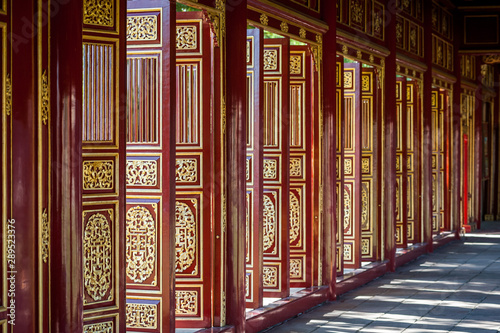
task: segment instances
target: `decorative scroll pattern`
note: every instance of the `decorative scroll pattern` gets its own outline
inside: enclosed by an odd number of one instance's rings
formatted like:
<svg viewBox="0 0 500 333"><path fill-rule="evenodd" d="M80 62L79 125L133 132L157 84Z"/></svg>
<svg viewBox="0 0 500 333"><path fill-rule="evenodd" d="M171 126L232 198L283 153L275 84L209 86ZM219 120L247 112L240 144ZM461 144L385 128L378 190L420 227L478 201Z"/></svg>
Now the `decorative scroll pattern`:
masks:
<svg viewBox="0 0 500 333"><path fill-rule="evenodd" d="M157 161L147 160L128 160L127 163L126 173L127 179L127 185L134 186L157 186Z"/></svg>
<svg viewBox="0 0 500 333"><path fill-rule="evenodd" d="M277 161L275 160L265 159L263 165L264 168L263 173L263 178L266 179L276 179L277 177Z"/></svg>
<svg viewBox="0 0 500 333"><path fill-rule="evenodd" d="M126 216L126 272L129 279L137 283L142 283L150 277L154 270L157 253L156 244L156 228L154 219L150 212L146 207L136 206L128 209Z"/></svg>
<svg viewBox="0 0 500 333"><path fill-rule="evenodd" d="M84 0L84 9L83 18L84 24L96 25L108 27L114 27L114 0Z"/></svg>
<svg viewBox="0 0 500 333"><path fill-rule="evenodd" d="M344 228L346 231L349 227L350 229L351 213L351 197L349 193L345 188L344 191Z"/></svg>
<svg viewBox="0 0 500 333"><path fill-rule="evenodd" d="M197 31L196 26L176 26L176 50L196 50L198 46L197 45Z"/></svg>
<svg viewBox="0 0 500 333"><path fill-rule="evenodd" d="M144 15L142 16L127 16L127 41L148 41L153 40L153 41L158 39L158 30L157 15Z"/></svg>
<svg viewBox="0 0 500 333"><path fill-rule="evenodd" d="M361 165L361 167L362 173L366 174L370 173L370 160L367 158L362 158Z"/></svg>
<svg viewBox="0 0 500 333"><path fill-rule="evenodd" d="M384 41L384 27L385 29L384 21L385 7L381 2L372 0L336 0L337 10L337 21L342 24Z"/></svg>
<svg viewBox="0 0 500 333"><path fill-rule="evenodd" d="M196 218L191 208L185 203L177 201L175 214L176 216L176 272L181 273L188 269L194 263L196 256L196 242L197 238L196 229Z"/></svg>
<svg viewBox="0 0 500 333"><path fill-rule="evenodd" d="M249 181L250 179L250 159L247 158L246 161L246 181Z"/></svg>
<svg viewBox="0 0 500 333"><path fill-rule="evenodd" d="M266 49L263 56L264 62L264 70L277 70L278 68L278 50Z"/></svg>
<svg viewBox="0 0 500 333"><path fill-rule="evenodd" d="M196 315L198 312L198 291L175 291L176 299L175 315Z"/></svg>
<svg viewBox="0 0 500 333"><path fill-rule="evenodd" d="M301 225L301 207L300 202L296 195L292 192L290 192L290 211L289 215L290 215L289 219L290 229L290 244L296 241L300 235Z"/></svg>
<svg viewBox="0 0 500 333"><path fill-rule="evenodd" d="M290 278L293 279L298 279L302 277L302 260L300 259L290 259Z"/></svg>
<svg viewBox="0 0 500 333"><path fill-rule="evenodd" d="M130 303L126 303L126 328L147 329L157 329L158 325L157 304L148 304Z"/></svg>
<svg viewBox="0 0 500 333"><path fill-rule="evenodd" d="M362 229L368 229L369 227L369 191L366 184L362 184L361 189L361 223Z"/></svg>
<svg viewBox="0 0 500 333"><path fill-rule="evenodd" d="M83 330L84 333L112 333L114 332L113 327L113 322L107 322L103 323L97 323L88 325L84 325Z"/></svg>
<svg viewBox="0 0 500 333"><path fill-rule="evenodd" d="M112 255L111 232L109 223L106 217L100 213L94 213L87 221L84 232L83 249L84 284L86 292L94 301L98 301L102 300L111 288L112 264ZM112 217L112 211L110 210L110 217ZM84 220L86 213L84 211ZM110 294L110 298L113 296Z"/></svg>
<svg viewBox="0 0 500 333"><path fill-rule="evenodd" d="M350 159L345 159L344 162L344 173L347 175L352 175L353 172L352 167L352 160Z"/></svg>
<svg viewBox="0 0 500 333"><path fill-rule="evenodd" d="M301 158L290 158L290 176L295 177L301 177L302 175L302 167Z"/></svg>
<svg viewBox="0 0 500 333"><path fill-rule="evenodd" d="M263 237L263 247L264 251L270 249L274 244L276 233L277 225L276 208L274 204L270 198L266 195L263 197L264 201L263 208L264 206L263 221L264 228Z"/></svg>
<svg viewBox="0 0 500 333"><path fill-rule="evenodd" d="M110 160L104 161L97 160L99 161L83 161L83 190L96 190L109 189L113 188L113 161Z"/></svg>
<svg viewBox="0 0 500 333"><path fill-rule="evenodd" d="M344 244L344 260L347 261L351 261L352 259L352 244Z"/></svg>
<svg viewBox="0 0 500 333"><path fill-rule="evenodd" d="M263 269L263 286L266 287L277 287L278 283L277 277L278 275L278 269L279 268L275 267L264 266Z"/></svg>
<svg viewBox="0 0 500 333"><path fill-rule="evenodd" d="M344 88L352 89L353 87L353 72L349 71L345 71L344 74Z"/></svg>
<svg viewBox="0 0 500 333"><path fill-rule="evenodd" d="M290 74L294 75L298 75L301 74L302 70L302 57L299 55L291 55L290 58Z"/></svg>
<svg viewBox="0 0 500 333"><path fill-rule="evenodd" d="M196 159L176 159L176 181L181 182L197 182L197 172L198 168Z"/></svg>
<svg viewBox="0 0 500 333"><path fill-rule="evenodd" d="M363 21L364 11L364 1L356 0L352 0L351 3L351 17L354 22L360 25Z"/></svg>
<svg viewBox="0 0 500 333"><path fill-rule="evenodd" d="M47 209L45 208L42 214L42 238L41 242L42 254L42 259L44 263L48 263L47 262L49 256L50 242L50 227L48 219Z"/></svg>
<svg viewBox="0 0 500 333"><path fill-rule="evenodd" d="M280 26L281 30L282 31L286 33L288 32L289 28L287 23L285 22L281 22Z"/></svg>
<svg viewBox="0 0 500 333"><path fill-rule="evenodd" d="M10 73L7 73L5 81L5 112L8 117L12 114L12 83L10 75Z"/></svg>
<svg viewBox="0 0 500 333"><path fill-rule="evenodd" d="M370 240L368 239L362 239L361 242L361 254L364 255L370 255Z"/></svg>
<svg viewBox="0 0 500 333"><path fill-rule="evenodd" d="M261 14L260 19L261 24L262 24L266 26L269 24L269 19L267 15L265 14Z"/></svg>
<svg viewBox="0 0 500 333"><path fill-rule="evenodd" d="M44 70L41 80L42 84L41 91L41 118L44 125L47 125L47 122L49 118L50 103L49 92L49 88L47 72L48 71Z"/></svg>

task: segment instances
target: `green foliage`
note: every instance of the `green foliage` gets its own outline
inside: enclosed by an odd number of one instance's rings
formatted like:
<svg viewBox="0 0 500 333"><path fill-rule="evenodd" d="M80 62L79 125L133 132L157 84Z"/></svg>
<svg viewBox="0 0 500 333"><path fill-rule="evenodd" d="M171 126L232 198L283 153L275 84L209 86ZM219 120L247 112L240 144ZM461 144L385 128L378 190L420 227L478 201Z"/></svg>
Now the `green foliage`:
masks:
<svg viewBox="0 0 500 333"><path fill-rule="evenodd" d="M176 11L179 12L187 12L200 11L200 9L194 8L180 3L176 3Z"/></svg>

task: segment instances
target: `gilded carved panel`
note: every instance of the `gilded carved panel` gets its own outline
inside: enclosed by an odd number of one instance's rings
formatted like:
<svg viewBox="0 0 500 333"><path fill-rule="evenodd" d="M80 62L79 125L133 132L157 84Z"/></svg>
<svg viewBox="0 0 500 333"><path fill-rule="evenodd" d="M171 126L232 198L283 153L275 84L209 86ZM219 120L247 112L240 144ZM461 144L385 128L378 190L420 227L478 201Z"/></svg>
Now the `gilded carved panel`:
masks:
<svg viewBox="0 0 500 333"><path fill-rule="evenodd" d="M115 0L85 0L84 3L83 22L87 25L94 25L106 27L113 27L115 18L114 16L115 8Z"/></svg>
<svg viewBox="0 0 500 333"><path fill-rule="evenodd" d="M188 204L186 201L176 201L175 211L176 225L176 237L175 241L176 255L176 273L190 274L194 275L198 273L197 260L197 245L198 231L196 210L198 209L198 203L196 199L192 199Z"/></svg>
<svg viewBox="0 0 500 333"><path fill-rule="evenodd" d="M126 272L128 279L135 283L143 283L152 276L155 270L157 254L157 238L156 223L154 218L150 211L144 206L137 205L129 208L126 214ZM151 206L156 210L156 203ZM153 280L153 285L156 285L156 280Z"/></svg>
<svg viewBox="0 0 500 333"><path fill-rule="evenodd" d="M127 302L126 307L126 327L134 329L147 329L154 330L158 328L158 305L154 303L139 303Z"/></svg>
<svg viewBox="0 0 500 333"><path fill-rule="evenodd" d="M176 26L176 50L196 50L198 47L197 43L198 39L197 34L197 26Z"/></svg>
<svg viewBox="0 0 500 333"><path fill-rule="evenodd" d="M156 41L158 38L158 17L155 15L142 15L140 16L127 16L127 41Z"/></svg>
<svg viewBox="0 0 500 333"><path fill-rule="evenodd" d="M114 179L114 160L88 160L83 162L83 190L95 190L112 189L114 185L113 179Z"/></svg>
<svg viewBox="0 0 500 333"><path fill-rule="evenodd" d="M83 237L83 275L85 296L83 305L91 303L113 299L112 289L113 261L112 238L112 232L111 228L114 218L113 209L105 211L83 211L83 224L84 228Z"/></svg>
<svg viewBox="0 0 500 333"><path fill-rule="evenodd" d="M175 307L175 315L192 316L198 314L198 291L176 290L175 293L176 302Z"/></svg>
<svg viewBox="0 0 500 333"><path fill-rule="evenodd" d="M156 187L158 183L158 160L136 160L128 159L126 167L126 176L127 186L147 186Z"/></svg>
<svg viewBox="0 0 500 333"><path fill-rule="evenodd" d="M86 333L113 333L114 331L114 326L113 322L105 322L101 323L97 323L85 325L83 327L83 332Z"/></svg>

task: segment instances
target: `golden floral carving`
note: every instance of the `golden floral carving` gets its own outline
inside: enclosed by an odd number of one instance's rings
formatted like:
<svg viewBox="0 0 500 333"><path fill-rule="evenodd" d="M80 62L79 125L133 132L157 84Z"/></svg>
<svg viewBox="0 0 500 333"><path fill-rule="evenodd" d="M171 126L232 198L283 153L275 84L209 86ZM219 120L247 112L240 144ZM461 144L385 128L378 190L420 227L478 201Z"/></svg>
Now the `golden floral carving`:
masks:
<svg viewBox="0 0 500 333"><path fill-rule="evenodd" d="M141 16L127 16L127 41L146 41L153 40L153 41L158 39L158 24L156 15L143 15Z"/></svg>
<svg viewBox="0 0 500 333"><path fill-rule="evenodd" d="M264 70L277 70L278 68L278 51L276 50L265 49L264 52L263 59L264 57Z"/></svg>
<svg viewBox="0 0 500 333"><path fill-rule="evenodd" d="M357 57L358 59L362 59L362 52L359 50L357 50L356 55L357 53Z"/></svg>
<svg viewBox="0 0 500 333"><path fill-rule="evenodd" d="M264 202L263 205L264 209L263 218L263 246L264 252L271 248L274 244L276 235L277 223L276 208L274 204L270 198L266 194L263 198Z"/></svg>
<svg viewBox="0 0 500 333"><path fill-rule="evenodd" d="M263 178L266 179L276 179L277 177L277 161L275 160L265 159L263 165L264 168L263 173Z"/></svg>
<svg viewBox="0 0 500 333"><path fill-rule="evenodd" d="M176 26L176 50L193 50L197 49L197 31L196 26Z"/></svg>
<svg viewBox="0 0 500 333"><path fill-rule="evenodd" d="M316 42L320 44L322 44L322 36L321 34L317 34L316 37Z"/></svg>
<svg viewBox="0 0 500 333"><path fill-rule="evenodd" d="M126 174L127 180L127 185L134 186L157 186L157 161L153 160L127 160Z"/></svg>
<svg viewBox="0 0 500 333"><path fill-rule="evenodd" d="M104 26L107 27L114 27L114 0L85 0L84 5L83 20L84 24Z"/></svg>
<svg viewBox="0 0 500 333"><path fill-rule="evenodd" d="M192 266L195 261L196 257L197 230L196 225L196 218L194 213L190 207L185 203L177 201L175 214L176 220L176 246L175 244L176 252L176 273L182 273ZM193 274L198 270L194 269Z"/></svg>
<svg viewBox="0 0 500 333"><path fill-rule="evenodd" d="M301 177L302 175L302 167L301 158L290 158L290 176L293 177Z"/></svg>
<svg viewBox="0 0 500 333"><path fill-rule="evenodd" d="M372 63L374 62L374 57L375 56L371 55L369 57L369 62Z"/></svg>
<svg viewBox="0 0 500 333"><path fill-rule="evenodd" d="M344 189L344 229L347 230L350 228L351 214L351 197L347 189Z"/></svg>
<svg viewBox="0 0 500 333"><path fill-rule="evenodd" d="M105 296L111 288L112 270L112 247L110 223L113 222L110 214L111 221L109 221L102 213L93 213L86 222L84 231L83 248L83 273L85 292L95 301L99 301L103 300ZM84 222L87 212L83 212ZM110 292L109 299L113 296ZM84 296L84 304L87 303Z"/></svg>
<svg viewBox="0 0 500 333"><path fill-rule="evenodd" d="M290 74L301 74L302 68L302 57L299 55L291 55L290 58Z"/></svg>
<svg viewBox="0 0 500 333"><path fill-rule="evenodd" d="M280 27L282 32L283 32L287 33L289 29L288 24L285 22L281 22Z"/></svg>
<svg viewBox="0 0 500 333"><path fill-rule="evenodd" d="M344 244L344 250L343 254L345 262L346 261L351 261L352 259L352 245L350 244Z"/></svg>
<svg viewBox="0 0 500 333"><path fill-rule="evenodd" d="M299 199L293 192L290 192L289 200L290 200L289 216L290 222L289 220L290 232L290 243L294 242L299 238L301 229L301 207Z"/></svg>
<svg viewBox="0 0 500 333"><path fill-rule="evenodd" d="M176 181L181 182L197 182L197 173L198 167L196 159L176 159Z"/></svg>
<svg viewBox="0 0 500 333"><path fill-rule="evenodd" d="M362 91L370 91L370 77L367 75L362 75L361 80Z"/></svg>
<svg viewBox="0 0 500 333"><path fill-rule="evenodd" d="M353 87L353 73L350 71L345 71L344 74L344 88L349 88Z"/></svg>
<svg viewBox="0 0 500 333"><path fill-rule="evenodd" d="M361 242L361 254L364 255L370 255L370 248L369 243L370 245L370 240L368 239L362 239Z"/></svg>
<svg viewBox="0 0 500 333"><path fill-rule="evenodd" d="M47 125L47 122L49 118L50 102L49 92L49 88L47 72L48 71L44 70L41 80L41 118L44 125Z"/></svg>
<svg viewBox="0 0 500 333"><path fill-rule="evenodd" d="M198 312L198 292L194 291L176 290L175 293L176 298L175 315L196 315Z"/></svg>
<svg viewBox="0 0 500 333"><path fill-rule="evenodd" d="M402 42L403 32L403 26L399 20L396 24L396 39L397 43L401 43Z"/></svg>
<svg viewBox="0 0 500 333"><path fill-rule="evenodd" d="M126 216L126 273L129 279L137 283L141 283L148 279L154 271L157 253L156 242L156 226L153 216L147 208L139 206L135 206L128 209Z"/></svg>
<svg viewBox="0 0 500 333"><path fill-rule="evenodd" d="M109 189L113 188L113 168L114 162L111 160L94 160L90 161L83 161L83 190L94 190Z"/></svg>
<svg viewBox="0 0 500 333"><path fill-rule="evenodd" d="M303 28L302 27L299 31L299 36L304 39L306 38L307 33L305 29Z"/></svg>
<svg viewBox="0 0 500 333"><path fill-rule="evenodd" d="M349 50L347 46L345 45L342 46L342 51L344 54L348 54Z"/></svg>
<svg viewBox="0 0 500 333"><path fill-rule="evenodd" d="M269 23L269 19L267 15L265 14L261 14L260 16L260 20L261 24L267 26Z"/></svg>
<svg viewBox="0 0 500 333"><path fill-rule="evenodd" d="M48 263L47 262L49 256L50 242L50 226L48 218L47 209L45 208L42 213L42 234L41 247L42 259L44 263Z"/></svg>
<svg viewBox="0 0 500 333"><path fill-rule="evenodd" d="M5 80L5 112L7 116L10 116L12 112L12 83L10 75L10 73L7 73Z"/></svg>
<svg viewBox="0 0 500 333"><path fill-rule="evenodd" d="M126 328L145 329L157 329L158 325L158 309L156 304L127 303L126 306Z"/></svg>
<svg viewBox="0 0 500 333"><path fill-rule="evenodd" d="M350 159L345 159L344 162L344 174L349 175L351 175L353 173L352 166L352 160Z"/></svg>
<svg viewBox="0 0 500 333"><path fill-rule="evenodd" d="M86 333L112 333L114 332L113 327L113 322L106 322L102 323L97 323L86 325L83 326L83 332Z"/></svg>
<svg viewBox="0 0 500 333"><path fill-rule="evenodd" d="M373 25L374 32L379 35L383 34L382 33L382 26L383 22L382 13L378 12L380 13L376 13L374 18Z"/></svg>
<svg viewBox="0 0 500 333"><path fill-rule="evenodd" d="M410 44L412 48L416 48L417 44L417 33L416 29L411 29L410 32Z"/></svg>
<svg viewBox="0 0 500 333"><path fill-rule="evenodd" d="M361 166L362 172L362 173L367 174L371 173L370 172L370 162L369 158L362 158Z"/></svg>
<svg viewBox="0 0 500 333"><path fill-rule="evenodd" d="M369 196L368 189L366 184L362 184L361 189L361 225L364 230L368 229L369 225Z"/></svg>
<svg viewBox="0 0 500 333"><path fill-rule="evenodd" d="M300 259L290 259L290 278L293 279L300 279L302 276L302 260Z"/></svg>
<svg viewBox="0 0 500 333"><path fill-rule="evenodd" d="M361 1L357 0L352 0L351 3L351 17L354 22L358 24L361 24L363 20L364 13L363 4Z"/></svg>
<svg viewBox="0 0 500 333"><path fill-rule="evenodd" d="M276 267L272 267L264 266L263 269L263 286L266 287L277 287L278 285L277 277L278 275L278 268Z"/></svg>

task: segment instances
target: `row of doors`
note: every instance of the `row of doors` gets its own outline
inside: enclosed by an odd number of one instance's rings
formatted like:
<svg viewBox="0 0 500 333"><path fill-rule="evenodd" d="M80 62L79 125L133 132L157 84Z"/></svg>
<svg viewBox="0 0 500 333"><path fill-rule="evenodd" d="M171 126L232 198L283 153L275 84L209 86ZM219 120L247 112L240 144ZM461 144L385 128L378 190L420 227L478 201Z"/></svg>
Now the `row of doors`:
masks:
<svg viewBox="0 0 500 333"><path fill-rule="evenodd" d="M161 221L168 212L165 205L171 193L175 193L175 312L178 327L209 327L223 324L225 311L224 264L226 260L223 218L225 207L224 179L220 171L225 167L222 73L220 38L214 32L213 19L206 11L177 12L175 81L177 89L175 118L166 116L162 74L166 62L162 31L145 39L129 35L127 66L128 97L127 110L127 199L126 212L127 306L133 314L148 308L161 309L167 296L163 264L170 239ZM248 308L262 307L264 297L287 297L291 288L303 288L320 284L319 226L320 156L318 75L309 45L291 45L289 38L264 38L261 29L249 29L247 33L247 79L246 238L246 295ZM383 228L381 222L382 170L381 166L383 114L381 69L350 62L338 56L337 91L338 96L337 183L338 211L337 258L339 275L346 269L360 268L363 261L380 261ZM397 188L397 244L401 247L420 241L420 123L419 87L417 82L402 77L397 84L398 103ZM436 90L437 101L433 109L433 140L434 218L440 230L446 228L445 124L446 94ZM157 9L129 8L129 20L161 20L162 12ZM175 188L163 172L173 155L167 151L168 142L175 138ZM176 125L174 134L167 131L173 118ZM129 329L137 329L138 324L130 322Z"/></svg>

